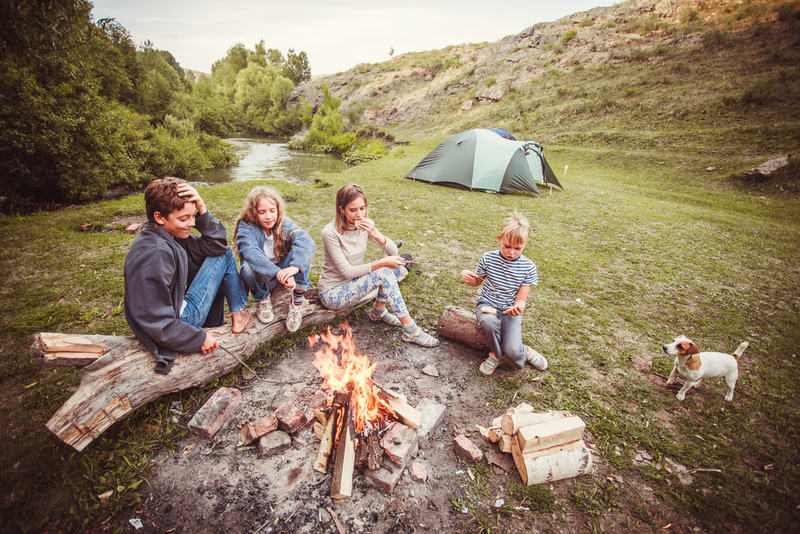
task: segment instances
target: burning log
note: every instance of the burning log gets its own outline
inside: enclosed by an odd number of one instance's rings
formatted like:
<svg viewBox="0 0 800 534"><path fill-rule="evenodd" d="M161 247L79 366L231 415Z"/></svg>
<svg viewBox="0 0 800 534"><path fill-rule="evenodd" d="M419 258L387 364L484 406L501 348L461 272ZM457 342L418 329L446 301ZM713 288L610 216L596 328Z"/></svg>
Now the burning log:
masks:
<svg viewBox="0 0 800 534"><path fill-rule="evenodd" d="M43 365L83 365L90 360L95 360L81 369L82 377L78 389L47 422L47 428L63 441L80 452L115 422L127 416L139 407L167 394L193 387L202 386L236 368L242 359L255 352L258 346L278 335L286 334L284 319L288 307L289 291L277 290L272 297L277 321L266 326L256 321L244 334L232 334L229 326L208 329L219 341L220 347L207 355L198 353L179 354L169 375L155 375L153 355L132 336L75 335L43 333L36 335L30 350L32 357ZM319 304L315 288L306 292L307 301L303 311L303 326L331 322L337 315L342 316L375 297L374 292L352 307L336 312L326 309ZM66 352L67 348L81 352Z"/></svg>
<svg viewBox="0 0 800 534"><path fill-rule="evenodd" d="M337 434L334 438L336 442L335 461L330 496L335 499L346 499L352 495L352 481L355 462L355 450L356 442L353 417L354 413L352 405L349 401L344 407L340 417L341 423Z"/></svg>

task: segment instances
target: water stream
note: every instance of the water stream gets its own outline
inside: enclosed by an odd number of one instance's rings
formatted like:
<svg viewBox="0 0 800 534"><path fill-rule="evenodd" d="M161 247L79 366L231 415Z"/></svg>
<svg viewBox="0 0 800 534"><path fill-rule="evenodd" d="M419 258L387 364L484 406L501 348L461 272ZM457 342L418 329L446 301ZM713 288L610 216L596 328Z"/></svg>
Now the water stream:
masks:
<svg viewBox="0 0 800 534"><path fill-rule="evenodd" d="M281 180L302 184L312 183L318 173L333 172L341 172L348 166L335 157L327 154L316 154L290 150L286 143L262 138L231 138L225 140L236 148L239 158L238 164L232 167L211 169L205 172L202 181L209 183L220 183L259 180Z"/></svg>

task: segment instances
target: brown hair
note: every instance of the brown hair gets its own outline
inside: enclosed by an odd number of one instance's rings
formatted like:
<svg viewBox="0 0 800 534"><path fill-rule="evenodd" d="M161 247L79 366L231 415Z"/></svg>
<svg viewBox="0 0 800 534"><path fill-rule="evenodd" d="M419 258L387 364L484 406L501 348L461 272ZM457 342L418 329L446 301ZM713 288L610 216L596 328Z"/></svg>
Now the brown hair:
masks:
<svg viewBox="0 0 800 534"><path fill-rule="evenodd" d="M284 200L280 193L276 190L268 187L260 186L252 189L246 198L244 208L237 221L233 241L235 246L239 225L243 221L247 222L255 226L261 228L257 216L259 202L263 199L272 200L277 207L277 218L274 226L272 229L272 235L274 243L274 251L276 262L281 260L288 253L287 246L288 244L283 232L283 221L285 209Z"/></svg>
<svg viewBox="0 0 800 534"><path fill-rule="evenodd" d="M508 240L509 244L516 245L527 243L530 237L531 229L528 219L523 215L515 212L504 220L501 226L500 237Z"/></svg>
<svg viewBox="0 0 800 534"><path fill-rule="evenodd" d="M364 198L365 208L367 205L367 200L366 195L362 188L356 184L347 184L339 189L336 196L336 212L335 225L338 232L342 235L346 230L346 219L344 209L350 202L360 197Z"/></svg>
<svg viewBox="0 0 800 534"><path fill-rule="evenodd" d="M149 222L155 224L154 213L158 212L165 218L171 213L182 209L187 201L182 197L178 195L177 190L178 185L185 183L185 180L173 177L166 177L154 180L147 185L144 192L147 217Z"/></svg>

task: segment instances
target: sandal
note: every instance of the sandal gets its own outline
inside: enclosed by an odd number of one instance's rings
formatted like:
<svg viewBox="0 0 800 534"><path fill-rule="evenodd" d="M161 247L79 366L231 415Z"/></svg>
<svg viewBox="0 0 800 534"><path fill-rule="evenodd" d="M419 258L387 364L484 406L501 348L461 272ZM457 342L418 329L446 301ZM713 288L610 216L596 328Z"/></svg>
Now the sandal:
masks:
<svg viewBox="0 0 800 534"><path fill-rule="evenodd" d="M386 307L379 308L373 307L368 313L369 318L373 321L382 321L392 326L401 326L402 324L400 320L393 314L388 311Z"/></svg>
<svg viewBox="0 0 800 534"><path fill-rule="evenodd" d="M525 346L527 354L526 358L526 362L531 364L534 368L542 371L548 369L548 362L546 358L537 351L528 346Z"/></svg>
<svg viewBox="0 0 800 534"><path fill-rule="evenodd" d="M486 359L479 367L479 371L483 374L487 376L491 375L496 370L500 363L500 361L491 353Z"/></svg>
<svg viewBox="0 0 800 534"><path fill-rule="evenodd" d="M439 340L427 333L417 326L417 327L413 332L409 333L404 330L402 333L402 339L405 341L415 343L422 346L429 347L435 347L439 345Z"/></svg>

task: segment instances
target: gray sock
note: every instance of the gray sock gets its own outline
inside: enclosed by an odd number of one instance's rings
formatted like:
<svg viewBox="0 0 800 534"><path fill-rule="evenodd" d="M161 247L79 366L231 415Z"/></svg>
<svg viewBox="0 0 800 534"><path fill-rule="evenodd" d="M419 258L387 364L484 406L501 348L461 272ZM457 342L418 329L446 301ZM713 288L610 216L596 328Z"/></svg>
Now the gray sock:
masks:
<svg viewBox="0 0 800 534"><path fill-rule="evenodd" d="M417 326L414 320L412 319L410 323L403 325L403 330L408 333L412 333L416 330Z"/></svg>

